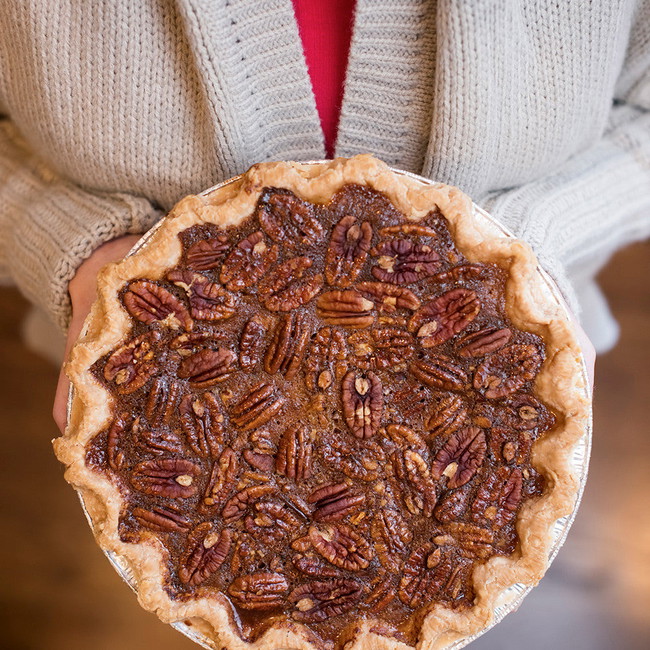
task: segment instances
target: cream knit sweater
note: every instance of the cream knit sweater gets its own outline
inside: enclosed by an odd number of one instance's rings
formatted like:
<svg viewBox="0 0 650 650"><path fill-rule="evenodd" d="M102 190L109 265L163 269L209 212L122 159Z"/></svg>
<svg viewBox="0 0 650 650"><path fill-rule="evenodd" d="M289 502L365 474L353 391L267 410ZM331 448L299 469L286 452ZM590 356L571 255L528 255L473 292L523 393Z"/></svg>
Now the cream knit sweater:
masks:
<svg viewBox="0 0 650 650"><path fill-rule="evenodd" d="M69 315L67 284L81 261L102 243L123 233L145 231L181 197L243 171L254 162L277 159L311 160L324 157L323 138L290 0L3 0L0 15L0 157L0 268L34 301L44 306L63 327ZM461 187L532 245L576 309L571 283L585 283L619 246L650 234L650 3L646 0L562 0L358 0L336 155L372 152L391 164Z"/></svg>

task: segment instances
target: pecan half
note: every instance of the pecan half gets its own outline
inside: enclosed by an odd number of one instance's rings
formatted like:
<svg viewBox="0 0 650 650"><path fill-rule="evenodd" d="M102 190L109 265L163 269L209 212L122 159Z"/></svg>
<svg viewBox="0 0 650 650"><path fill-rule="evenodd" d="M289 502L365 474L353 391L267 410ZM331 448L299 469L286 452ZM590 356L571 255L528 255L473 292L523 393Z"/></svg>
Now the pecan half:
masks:
<svg viewBox="0 0 650 650"><path fill-rule="evenodd" d="M458 430L465 422L468 415L468 411L462 398L458 395L451 393L433 394L431 402L433 407L425 423L425 430L429 432L431 436L437 436L445 434L450 434Z"/></svg>
<svg viewBox="0 0 650 650"><path fill-rule="evenodd" d="M264 240L264 235L260 230L243 239L237 244L224 261L220 275L220 281L229 291L239 291L251 288L261 279L276 262L278 258L279 250L277 245L267 246Z"/></svg>
<svg viewBox="0 0 650 650"><path fill-rule="evenodd" d="M296 605L297 611L292 614L295 620L305 622L321 622L340 615L354 607L360 598L362 591L361 585L357 581L347 578L337 578L329 580L309 582L294 589L289 595L288 600Z"/></svg>
<svg viewBox="0 0 650 650"><path fill-rule="evenodd" d="M484 431L476 427L466 427L453 434L436 455L432 467L433 477L437 480L444 475L448 477L447 488L453 488L460 487L469 481L483 464L487 448L487 444Z"/></svg>
<svg viewBox="0 0 650 650"><path fill-rule="evenodd" d="M321 224L313 214L314 206L290 193L275 192L269 195L263 195L260 200L257 214L261 227L275 242L281 243L289 249L293 249L302 246L310 246L321 240L323 232Z"/></svg>
<svg viewBox="0 0 650 650"><path fill-rule="evenodd" d="M257 572L235 579L228 589L228 593L238 607L249 610L264 610L283 606L289 587L283 574L267 572Z"/></svg>
<svg viewBox="0 0 650 650"><path fill-rule="evenodd" d="M227 319L234 315L236 308L236 300L234 295L228 291L218 283L200 280L192 283L189 297L190 307L190 312L193 318L199 320L217 321Z"/></svg>
<svg viewBox="0 0 650 650"><path fill-rule="evenodd" d="M399 511L393 508L383 508L378 511L373 520L370 529L379 561L390 572L397 573L401 565L403 557L407 552L413 537L411 530Z"/></svg>
<svg viewBox="0 0 650 650"><path fill-rule="evenodd" d="M126 462L125 454L120 448L120 443L125 432L129 421L129 417L128 413L124 413L116 417L107 432L107 460L110 468L116 471L124 467Z"/></svg>
<svg viewBox="0 0 650 650"><path fill-rule="evenodd" d="M411 449L406 449L403 453L404 472L410 488L410 494L405 490L404 495L405 504L411 514L430 517L437 502L437 492L436 485L427 463L421 454Z"/></svg>
<svg viewBox="0 0 650 650"><path fill-rule="evenodd" d="M404 564L400 581L398 595L400 600L406 605L414 609L438 599L447 584L452 571L452 564L448 558L442 560L440 551L434 544L426 543L413 551Z"/></svg>
<svg viewBox="0 0 650 650"><path fill-rule="evenodd" d="M307 500L309 504L314 504L315 508L312 516L315 521L322 521L326 522L339 520L358 510L365 500L365 495L354 493L350 488L346 482L334 484L327 484L318 488L310 494Z"/></svg>
<svg viewBox="0 0 650 650"><path fill-rule="evenodd" d="M433 229L420 223L402 223L392 226L385 227L380 229L379 233L382 237L386 237L390 235L397 235L399 234L410 235L432 239L438 238L438 233Z"/></svg>
<svg viewBox="0 0 650 650"><path fill-rule="evenodd" d="M220 454L223 441L223 414L215 396L208 391L200 395L187 395L182 401L179 408L180 423L188 444L194 453L200 456L216 458Z"/></svg>
<svg viewBox="0 0 650 650"><path fill-rule="evenodd" d="M198 271L206 271L214 269L218 267L229 247L228 235L222 234L212 238L200 240L191 245L186 251L185 258L188 268Z"/></svg>
<svg viewBox="0 0 650 650"><path fill-rule="evenodd" d="M132 430L135 440L140 447L144 448L145 452L157 454L166 453L178 453L182 452L183 446L181 439L174 430L166 427L160 429L148 427L142 423L141 418L136 418L133 423Z"/></svg>
<svg viewBox="0 0 650 650"><path fill-rule="evenodd" d="M481 309L481 305L474 291L458 288L447 292L422 306L413 316L409 322L409 331L414 332L424 348L434 347L448 340L467 327L476 317Z"/></svg>
<svg viewBox="0 0 650 650"><path fill-rule="evenodd" d="M230 565L231 574L236 575L242 573L252 573L257 567L259 561L263 554L258 543L249 535L243 532L238 534L232 554Z"/></svg>
<svg viewBox="0 0 650 650"><path fill-rule="evenodd" d="M153 381L145 407L145 413L147 420L151 426L158 427L168 424L175 410L181 395L182 388L180 382L165 376L160 376Z"/></svg>
<svg viewBox="0 0 650 650"><path fill-rule="evenodd" d="M432 281L443 283L452 282L457 282L461 280L468 280L484 276L488 270L486 267L478 264L463 264L452 268L432 276Z"/></svg>
<svg viewBox="0 0 650 650"><path fill-rule="evenodd" d="M295 532L300 527L301 522L289 509L286 505L270 501L263 501L254 503L249 514L244 518L244 527L254 538L262 541L267 544L280 541L286 536Z"/></svg>
<svg viewBox="0 0 650 650"><path fill-rule="evenodd" d="M154 506L149 510L139 507L133 508L132 515L140 525L153 531L158 532L177 532L186 533L191 527L192 523L191 519L171 509L171 507L166 508Z"/></svg>
<svg viewBox="0 0 650 650"><path fill-rule="evenodd" d="M267 329L256 315L246 322L241 334L239 348L239 362L241 367L247 370L255 368L262 358L262 350Z"/></svg>
<svg viewBox="0 0 650 650"><path fill-rule="evenodd" d="M414 283L435 273L439 266L439 256L428 244L417 244L408 239L390 239L381 242L371 250L371 254L378 257L378 265L372 268L372 273L378 280L395 284L409 284Z"/></svg>
<svg viewBox="0 0 650 650"><path fill-rule="evenodd" d="M514 521L523 497L522 491L523 483L523 475L521 469L517 468L500 467L482 483L470 508L472 520L478 524L486 522L496 530Z"/></svg>
<svg viewBox="0 0 650 650"><path fill-rule="evenodd" d="M219 533L213 532L213 523L205 522L196 527L188 537L186 549L180 559L178 571L180 582L194 586L201 584L219 569L226 559L230 550L232 539L232 533L227 529L223 529Z"/></svg>
<svg viewBox="0 0 650 650"><path fill-rule="evenodd" d="M316 313L327 325L339 325L355 329L362 329L370 326L374 321L375 317L372 311L375 303L363 297L361 293L354 290L333 290L321 294L316 301Z"/></svg>
<svg viewBox="0 0 650 650"><path fill-rule="evenodd" d="M275 457L267 453L262 453L251 450L245 450L243 455L245 460L253 467L263 472L269 472L273 470L275 466Z"/></svg>
<svg viewBox="0 0 650 650"><path fill-rule="evenodd" d="M275 464L276 470L278 473L295 480L301 481L311 476L312 443L310 432L306 426L300 425L295 425L286 429L279 441Z"/></svg>
<svg viewBox="0 0 650 650"><path fill-rule="evenodd" d="M288 379L292 379L301 365L311 333L311 325L307 317L303 314L290 313L285 315L278 323L271 337L271 341L264 360L264 368L270 374L281 373Z"/></svg>
<svg viewBox="0 0 650 650"><path fill-rule="evenodd" d="M231 317L235 312L236 300L234 295L228 291L217 282L212 282L201 274L186 270L175 269L167 275L169 280L186 291L190 305L190 315L197 320L206 320L213 321L224 320Z"/></svg>
<svg viewBox="0 0 650 650"><path fill-rule="evenodd" d="M323 284L323 274L306 273L313 263L309 257L294 257L280 264L261 281L258 288L258 294L265 307L272 311L290 311L312 300L320 290Z"/></svg>
<svg viewBox="0 0 650 650"><path fill-rule="evenodd" d="M207 387L227 379L235 369L236 356L231 350L224 348L211 349L205 348L183 359L178 369L178 377L187 379L196 387Z"/></svg>
<svg viewBox="0 0 650 650"><path fill-rule="evenodd" d="M151 330L129 341L110 355L105 365L103 373L106 380L114 382L119 393L126 394L134 392L143 386L157 371L154 349L162 334L156 330Z"/></svg>
<svg viewBox="0 0 650 650"><path fill-rule="evenodd" d="M535 433L540 433L554 426L555 418L545 405L530 394L522 393L516 393L500 400L477 401L472 411L472 419L477 425L494 430L502 429L506 431L527 432L534 432L529 436L522 438L532 440Z"/></svg>
<svg viewBox="0 0 650 650"><path fill-rule="evenodd" d="M428 451L425 444L423 448L412 444L410 449L401 447L392 453L391 463L386 469L391 469L395 492L401 494L405 507L411 515L430 517L437 502L437 489L426 460ZM408 432L412 433L408 428L397 425L388 425L387 433L389 428L394 432L401 429L400 434ZM397 440L396 436L392 435L392 439ZM405 442L409 444L406 438Z"/></svg>
<svg viewBox="0 0 650 650"><path fill-rule="evenodd" d="M357 571L367 568L375 555L368 541L348 526L343 524L331 524L327 525L311 526L309 530L309 537L313 547L323 558L339 568L350 571Z"/></svg>
<svg viewBox="0 0 650 650"><path fill-rule="evenodd" d="M394 576L390 573L384 572L373 585L370 592L364 601L370 614L377 614L384 610L397 596L397 588Z"/></svg>
<svg viewBox="0 0 650 650"><path fill-rule="evenodd" d="M355 439L340 439L332 438L327 445L323 446L321 450L324 459L332 466L350 478L370 482L378 479L382 473L381 463L384 459L385 455L381 446L370 440L361 442Z"/></svg>
<svg viewBox="0 0 650 650"><path fill-rule="evenodd" d="M200 466L188 460L182 459L158 459L140 462L135 466L131 475L131 484L138 490L150 495L174 498L188 498L194 495L197 489L193 479L201 474Z"/></svg>
<svg viewBox="0 0 650 650"><path fill-rule="evenodd" d="M330 242L325 259L325 276L329 284L344 287L349 287L359 274L366 260L368 252L371 246L372 234L372 226L366 221L360 224L354 216L349 215L342 218L333 229Z"/></svg>
<svg viewBox="0 0 650 650"><path fill-rule="evenodd" d="M462 556L473 560L475 559L486 560L495 553L494 542L494 534L489 530L469 523L461 522L451 522L445 528L445 534L434 536L433 541L441 547L449 546Z"/></svg>
<svg viewBox="0 0 650 650"><path fill-rule="evenodd" d="M520 431L536 429L539 431L544 431L551 428L555 423L555 419L552 413L538 400L530 394L523 393L521 394L515 394L504 399L501 404L505 407L507 413L510 417L506 416L504 424Z"/></svg>
<svg viewBox="0 0 650 650"><path fill-rule="evenodd" d="M345 361L347 357L347 348L344 336L341 332L330 327L326 327L319 330L314 338L309 350L306 361L306 369L305 378L307 387L312 391L318 388L324 390L330 387L335 379L339 380L343 377L346 368Z"/></svg>
<svg viewBox="0 0 650 650"><path fill-rule="evenodd" d="M148 324L158 321L166 321L173 327L182 327L187 330L191 329L193 324L189 312L183 303L168 290L152 281L148 280L136 280L130 282L122 297L125 308L133 318L141 322Z"/></svg>
<svg viewBox="0 0 650 650"><path fill-rule="evenodd" d="M216 347L225 337L224 332L210 330L201 332L194 331L192 332L186 332L174 338L169 344L169 348L175 351L179 356L184 357L190 356L194 352L207 347Z"/></svg>
<svg viewBox="0 0 650 650"><path fill-rule="evenodd" d="M512 337L512 333L510 329L506 328L484 328L465 336L456 342L455 347L461 357L477 357L486 355L496 351L502 348L509 343Z"/></svg>
<svg viewBox="0 0 650 650"><path fill-rule="evenodd" d="M398 446L400 450L407 449L412 449L416 451L421 455L426 456L428 452L428 448L425 439L419 434L412 429L403 425L391 424L386 426L386 432L390 440Z"/></svg>
<svg viewBox="0 0 650 650"><path fill-rule="evenodd" d="M355 286L357 290L366 298L372 301L377 309L382 312L393 313L398 309L407 309L413 311L417 310L421 304L419 298L409 289L392 284L380 282L362 282Z"/></svg>
<svg viewBox="0 0 650 650"><path fill-rule="evenodd" d="M509 346L486 358L478 366L474 375L474 387L489 399L498 399L514 393L537 375L542 363L542 356L536 346L529 344L518 344Z"/></svg>
<svg viewBox="0 0 650 650"><path fill-rule="evenodd" d="M461 518L465 513L469 504L469 500L472 493L467 489L459 489L457 490L448 490L439 501L434 511L435 517L441 522L450 522Z"/></svg>
<svg viewBox="0 0 650 650"><path fill-rule="evenodd" d="M442 355L428 357L428 360L419 360L414 362L411 366L412 374L423 383L431 387L439 389L455 391L463 391L467 387L469 380L464 370L453 362L450 358Z"/></svg>
<svg viewBox="0 0 650 650"><path fill-rule="evenodd" d="M359 331L352 334L348 337L348 342L353 358L353 362L359 367L365 370L382 369L397 365L409 359L414 353L412 338L408 333L398 329L385 327Z"/></svg>
<svg viewBox="0 0 650 650"><path fill-rule="evenodd" d="M351 370L343 377L341 393L342 397L343 415L347 425L357 438L366 439L374 435L377 431L380 425L383 407L383 394L381 381L375 373L369 371L365 378Z"/></svg>
<svg viewBox="0 0 650 650"><path fill-rule="evenodd" d="M221 514L225 522L229 524L243 517L249 507L262 498L275 493L277 489L273 486L267 485L255 485L243 489L238 492L226 502Z"/></svg>
<svg viewBox="0 0 650 650"><path fill-rule="evenodd" d="M324 578L337 577L342 577L341 571L329 565L319 556L312 554L303 555L298 554L293 557L292 561L294 565L300 572L312 577Z"/></svg>
<svg viewBox="0 0 650 650"><path fill-rule="evenodd" d="M237 456L232 449L226 448L214 463L203 500L205 506L213 506L222 503L231 492L234 487L239 467Z"/></svg>
<svg viewBox="0 0 650 650"><path fill-rule="evenodd" d="M239 428L245 431L259 427L265 424L281 410L285 402L285 398L278 395L272 385L264 382L260 382L249 389L232 409L231 414L231 421Z"/></svg>

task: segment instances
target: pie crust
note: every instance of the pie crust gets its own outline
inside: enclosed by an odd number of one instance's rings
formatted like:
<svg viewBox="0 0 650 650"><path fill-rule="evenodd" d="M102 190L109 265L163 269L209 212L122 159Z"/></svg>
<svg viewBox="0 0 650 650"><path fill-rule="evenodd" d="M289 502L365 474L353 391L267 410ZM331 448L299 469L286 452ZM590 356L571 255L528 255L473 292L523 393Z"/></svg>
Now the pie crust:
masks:
<svg viewBox="0 0 650 650"><path fill-rule="evenodd" d="M136 578L138 599L144 608L154 612L165 622L185 621L223 648L315 648L312 637L300 623L291 622L272 627L253 643L241 639L222 595L203 595L184 601L171 599L163 587L165 562L162 549L153 536L135 544L122 542L117 530L125 498L110 480L86 465L87 445L114 417L111 396L90 371L93 364L129 337L132 323L120 300L120 289L130 280L137 278L159 279L179 262L183 250L177 233L199 223L235 226L252 213L264 187L285 188L307 202L325 203L346 184L358 184L382 192L399 211L417 221L437 206L448 222L456 247L471 262L491 262L507 270L505 312L516 328L542 336L546 346L546 357L534 384L535 394L559 416L557 425L533 445L532 464L547 479L543 496L524 502L515 521L520 544L511 556L494 556L473 570L475 604L461 612L436 604L423 616L417 648L445 648L457 641L474 635L489 625L503 592L516 582L534 586L546 571L554 521L572 512L580 486L569 465L573 448L587 430L590 415L581 354L574 328L537 271L537 262L528 244L502 235L474 215L471 200L458 189L440 184L424 185L416 179L396 173L370 155L313 164L276 162L254 165L245 175L206 196L188 196L179 202L137 253L105 268L100 274L98 296L66 369L74 387L66 433L53 442L57 456L67 467L65 477L82 495L99 546L123 558ZM407 648L412 646L382 634L376 620L363 620L345 648Z"/></svg>

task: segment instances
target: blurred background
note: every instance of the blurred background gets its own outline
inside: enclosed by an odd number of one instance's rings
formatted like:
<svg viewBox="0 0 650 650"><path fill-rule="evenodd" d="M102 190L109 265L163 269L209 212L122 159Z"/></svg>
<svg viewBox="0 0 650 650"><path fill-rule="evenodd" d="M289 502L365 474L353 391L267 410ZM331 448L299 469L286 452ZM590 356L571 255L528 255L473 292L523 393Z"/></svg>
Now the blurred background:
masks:
<svg viewBox="0 0 650 650"><path fill-rule="evenodd" d="M613 351L597 359L594 438L590 475L581 508L567 541L540 586L533 590L519 609L470 647L477 650L540 650L550 648L577 650L647 650L650 646L650 290L650 243L637 245L618 254L601 273L601 284L621 325L621 341ZM0 287L0 426L2 430L0 460L0 648L10 650L191 650L198 647L142 609L95 544L75 494L63 479L63 471L52 451L50 440L58 435L50 413L58 372L54 365L24 346L21 333L29 306L14 289Z"/></svg>

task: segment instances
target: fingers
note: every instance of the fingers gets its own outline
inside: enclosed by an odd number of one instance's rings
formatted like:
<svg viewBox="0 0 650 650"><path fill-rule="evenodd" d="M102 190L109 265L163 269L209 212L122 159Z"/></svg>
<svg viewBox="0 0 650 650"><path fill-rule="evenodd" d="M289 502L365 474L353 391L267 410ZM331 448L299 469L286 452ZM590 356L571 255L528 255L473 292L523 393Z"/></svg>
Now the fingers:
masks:
<svg viewBox="0 0 650 650"><path fill-rule="evenodd" d="M64 433L67 422L67 403L69 387L69 381L62 367L59 375L54 402L53 407L53 417L55 422L61 433Z"/></svg>
<svg viewBox="0 0 650 650"><path fill-rule="evenodd" d="M96 297L97 275L100 269L108 263L121 260L139 239L140 235L128 235L107 243L96 250L79 268L69 284L69 290L72 306L72 317L68 332L63 366L60 372L53 407L53 417L62 434L67 426L67 407L70 382L65 373L65 364L68 360L72 349L82 329L84 321Z"/></svg>
<svg viewBox="0 0 650 650"><path fill-rule="evenodd" d="M64 357L64 363L59 374L53 407L53 417L61 433L64 433L67 423L67 408L70 383L65 371L65 365L69 359L71 350L81 331L85 315L82 317L77 311L77 316L73 315L68 332Z"/></svg>

